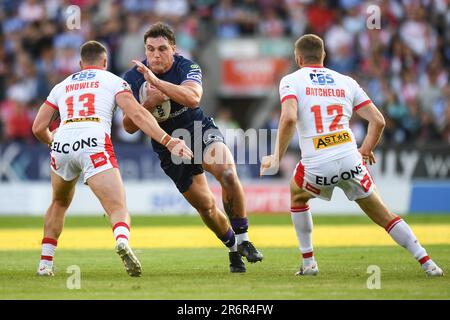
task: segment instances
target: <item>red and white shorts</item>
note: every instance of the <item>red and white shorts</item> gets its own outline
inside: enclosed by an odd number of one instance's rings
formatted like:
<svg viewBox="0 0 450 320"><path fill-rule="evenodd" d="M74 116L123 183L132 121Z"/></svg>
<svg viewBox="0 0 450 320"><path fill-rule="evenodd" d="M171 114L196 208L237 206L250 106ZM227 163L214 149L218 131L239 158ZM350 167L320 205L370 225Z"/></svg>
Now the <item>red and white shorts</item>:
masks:
<svg viewBox="0 0 450 320"><path fill-rule="evenodd" d="M118 167L111 140L107 133L94 127L94 128L82 128L59 129L56 133L51 148L51 159L50 163L53 171L66 181L70 181L76 178L83 172L84 184L91 177L99 173L109 169Z"/></svg>
<svg viewBox="0 0 450 320"><path fill-rule="evenodd" d="M333 191L336 186L343 190L347 197L351 201L367 197L373 192L375 185L370 174L359 153L355 153L337 160L329 161L331 162L313 163L304 166L301 160L297 165L294 172L294 179L297 185L302 189L308 192L314 196L328 201L331 199Z"/></svg>

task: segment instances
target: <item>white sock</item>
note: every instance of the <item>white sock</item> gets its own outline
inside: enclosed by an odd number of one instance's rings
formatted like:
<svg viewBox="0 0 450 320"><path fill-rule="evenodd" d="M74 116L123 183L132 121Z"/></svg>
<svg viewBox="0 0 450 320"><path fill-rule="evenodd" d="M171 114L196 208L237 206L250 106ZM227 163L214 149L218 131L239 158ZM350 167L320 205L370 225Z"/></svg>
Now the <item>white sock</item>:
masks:
<svg viewBox="0 0 450 320"><path fill-rule="evenodd" d="M422 264L422 268L425 270L431 266L433 266L431 267L437 266L435 262L433 260L429 259L427 261Z"/></svg>
<svg viewBox="0 0 450 320"><path fill-rule="evenodd" d="M130 236L130 229L128 225L124 222L119 222L114 225L113 230L114 237L116 241L116 244L123 243L123 242L128 244L128 243Z"/></svg>
<svg viewBox="0 0 450 320"><path fill-rule="evenodd" d="M57 240L50 238L48 238L44 237L42 241L42 245L40 262L39 266L47 266L52 267L53 265L53 260L55 253L57 245Z"/></svg>
<svg viewBox="0 0 450 320"><path fill-rule="evenodd" d="M235 242L235 244L233 246L229 247L228 246L229 252L237 252L237 242Z"/></svg>
<svg viewBox="0 0 450 320"><path fill-rule="evenodd" d="M237 244L240 244L245 241L249 241L249 239L248 232L244 232L246 233L236 234L236 238Z"/></svg>
<svg viewBox="0 0 450 320"><path fill-rule="evenodd" d="M426 250L422 247L416 238L413 232L406 222L402 220L398 215L397 217L392 220L388 224L385 228L386 230L396 243L403 247L407 249L419 263L423 264L429 260Z"/></svg>
<svg viewBox="0 0 450 320"><path fill-rule="evenodd" d="M295 207L291 208L291 218L295 228L300 248L303 258L303 263L305 266L314 263L315 261L313 253L312 238L312 233L313 223L311 214L310 209L308 205L301 207Z"/></svg>

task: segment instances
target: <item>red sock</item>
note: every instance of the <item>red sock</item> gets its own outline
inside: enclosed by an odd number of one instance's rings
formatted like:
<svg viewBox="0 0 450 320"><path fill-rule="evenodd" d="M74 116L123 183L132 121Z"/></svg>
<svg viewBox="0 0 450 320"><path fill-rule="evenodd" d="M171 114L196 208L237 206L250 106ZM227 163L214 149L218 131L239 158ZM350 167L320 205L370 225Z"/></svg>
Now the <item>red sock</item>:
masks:
<svg viewBox="0 0 450 320"><path fill-rule="evenodd" d="M57 245L57 241L56 239L48 238L44 237L42 241L41 262L43 261L47 261L48 265L49 264L53 263L53 259L55 254L55 252Z"/></svg>
<svg viewBox="0 0 450 320"><path fill-rule="evenodd" d="M117 222L113 227L113 232L116 243L119 242L127 242L127 244L130 237L130 228L127 223L123 222Z"/></svg>

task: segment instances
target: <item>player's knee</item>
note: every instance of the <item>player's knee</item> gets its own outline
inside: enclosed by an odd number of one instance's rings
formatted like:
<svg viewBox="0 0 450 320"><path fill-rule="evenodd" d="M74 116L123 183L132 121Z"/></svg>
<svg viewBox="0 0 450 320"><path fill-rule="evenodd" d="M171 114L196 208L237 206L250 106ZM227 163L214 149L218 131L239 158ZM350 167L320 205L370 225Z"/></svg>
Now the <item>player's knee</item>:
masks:
<svg viewBox="0 0 450 320"><path fill-rule="evenodd" d="M293 207L306 206L310 197L309 196L304 194L305 193L294 193L296 194L291 193L291 206Z"/></svg>
<svg viewBox="0 0 450 320"><path fill-rule="evenodd" d="M71 202L71 198L62 198L58 199L52 199L52 206L56 206L62 208L66 208L66 209L70 206Z"/></svg>
<svg viewBox="0 0 450 320"><path fill-rule="evenodd" d="M303 190L298 188L297 186L292 183L291 184L290 190L291 198L291 206L297 207L298 206L305 206L311 198L310 194Z"/></svg>
<svg viewBox="0 0 450 320"><path fill-rule="evenodd" d="M215 204L214 195L209 195L211 196L204 197L196 206L197 211L199 212L201 216L207 218L212 216L214 212Z"/></svg>
<svg viewBox="0 0 450 320"><path fill-rule="evenodd" d="M220 180L221 184L225 187L230 187L234 186L238 183L238 179L237 175L232 168L227 168L223 170L222 170L220 174Z"/></svg>

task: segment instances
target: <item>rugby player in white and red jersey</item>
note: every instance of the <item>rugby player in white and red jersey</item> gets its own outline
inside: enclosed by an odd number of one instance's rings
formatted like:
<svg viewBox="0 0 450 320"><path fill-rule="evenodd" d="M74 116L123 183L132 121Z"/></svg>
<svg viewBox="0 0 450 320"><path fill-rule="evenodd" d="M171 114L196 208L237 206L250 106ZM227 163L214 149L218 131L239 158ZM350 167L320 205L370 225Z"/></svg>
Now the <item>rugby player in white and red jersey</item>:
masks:
<svg viewBox="0 0 450 320"><path fill-rule="evenodd" d="M130 235L130 218L126 205L124 189L110 137L112 117L117 104L132 121L146 134L168 148L173 155L188 159L192 159L192 153L182 140L172 138L162 130L152 115L136 101L127 82L106 70L107 66L107 51L103 45L95 41L90 41L82 45L80 66L82 70L71 75L53 88L44 104L40 108L32 127L34 135L42 142L51 147L51 163L52 200L45 216L42 252L37 274L43 276L54 276L53 260L58 239L63 229L65 214L73 198L76 184L82 172L84 181L96 195L109 217L116 243L116 251L122 260L129 276L141 276L141 265L128 243ZM61 119L61 124L56 132L50 132L49 125L58 113Z"/></svg>
<svg viewBox="0 0 450 320"><path fill-rule="evenodd" d="M421 246L407 223L388 209L379 196L366 165L376 163L373 151L380 139L385 125L384 118L361 87L351 78L324 67L323 63L325 56L323 40L316 35L308 34L299 38L295 44L295 60L300 69L283 77L280 83L280 94L282 109L277 140L274 155L264 157L261 166L261 175L267 170L277 168L280 160L284 155L297 126L302 157L296 168L290 185L291 193L291 216L297 235L303 259L303 263L296 275L316 275L319 271L317 263L314 258L312 240L312 220L308 200L315 197L330 201L335 186L340 187L351 201L356 201L363 211L377 224L385 229L397 244L405 248L417 259L428 276L442 276L443 272L429 257L425 249ZM354 112L368 121L368 132L359 150L348 122Z"/></svg>

